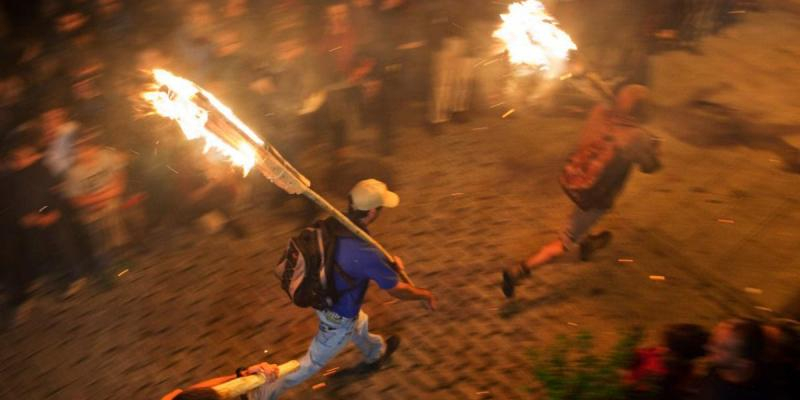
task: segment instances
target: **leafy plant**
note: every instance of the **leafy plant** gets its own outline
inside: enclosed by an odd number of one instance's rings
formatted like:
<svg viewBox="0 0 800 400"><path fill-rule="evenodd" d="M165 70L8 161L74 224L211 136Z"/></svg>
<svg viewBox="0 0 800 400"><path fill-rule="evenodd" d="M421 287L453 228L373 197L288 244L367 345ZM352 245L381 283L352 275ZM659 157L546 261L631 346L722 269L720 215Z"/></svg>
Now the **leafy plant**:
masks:
<svg viewBox="0 0 800 400"><path fill-rule="evenodd" d="M587 331L581 331L573 337L562 335L558 337L554 346L544 353L535 351L530 352L532 363L532 374L541 384L541 389L549 400L614 400L626 398L626 390L621 378L621 371L630 365L633 359L637 345L641 342L643 335L641 329L634 329L624 334L608 354L595 355L593 336Z"/></svg>

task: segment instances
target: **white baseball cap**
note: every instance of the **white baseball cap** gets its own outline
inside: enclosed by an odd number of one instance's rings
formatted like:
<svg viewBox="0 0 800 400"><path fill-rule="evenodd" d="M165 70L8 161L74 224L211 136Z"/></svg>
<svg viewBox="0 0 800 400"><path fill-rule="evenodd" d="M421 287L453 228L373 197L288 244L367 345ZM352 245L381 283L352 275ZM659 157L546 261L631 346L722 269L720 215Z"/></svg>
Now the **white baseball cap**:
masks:
<svg viewBox="0 0 800 400"><path fill-rule="evenodd" d="M399 204L399 197L396 193L389 191L386 184L376 179L366 179L357 183L350 192L353 208L357 210L366 211L380 207L393 208Z"/></svg>

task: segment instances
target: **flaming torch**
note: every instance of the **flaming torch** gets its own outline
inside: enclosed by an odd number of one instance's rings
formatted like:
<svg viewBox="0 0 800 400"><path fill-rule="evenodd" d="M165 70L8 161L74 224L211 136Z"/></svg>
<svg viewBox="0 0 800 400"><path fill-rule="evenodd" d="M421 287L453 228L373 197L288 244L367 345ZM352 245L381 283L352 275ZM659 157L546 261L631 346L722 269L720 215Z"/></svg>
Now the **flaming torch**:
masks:
<svg viewBox="0 0 800 400"><path fill-rule="evenodd" d="M231 163L242 168L245 175L254 167L273 183L290 194L302 194L327 211L356 235L378 249L390 262L394 259L387 250L322 197L311 189L309 180L301 174L283 158L277 150L254 132L245 124L226 106L212 94L191 81L177 76L165 70L157 69L152 71L155 83L152 89L143 93L142 97L150 104L156 113L177 122L187 139L204 139L205 150L215 149L228 158ZM408 284L413 284L405 271L398 270L399 277Z"/></svg>
<svg viewBox="0 0 800 400"><path fill-rule="evenodd" d="M147 101L156 113L177 122L187 139L204 139L205 151L213 149L225 156L233 165L241 167L245 176L252 168L256 168L270 181L290 194L302 194L327 211L356 235L376 248L392 263L393 258L387 250L322 197L310 188L310 181L289 164L274 147L255 133L245 124L226 106L212 94L194 83L162 69L152 70L154 84L152 88L141 95ZM264 383L263 377L247 377L234 380L216 389L227 398L237 396L255 388ZM297 368L297 362L290 362L281 366L281 375ZM414 285L404 270L396 270L400 278L408 284Z"/></svg>
<svg viewBox="0 0 800 400"><path fill-rule="evenodd" d="M509 4L508 13L500 16L503 22L493 35L502 41L511 63L517 76L525 76L537 73L545 79L529 98L540 99L555 89L556 78L562 81L576 77L584 78L607 99L613 98L612 91L595 72L585 71L582 62L569 58L577 53L577 47L568 34L560 29L558 22L547 11L543 4L538 0L526 0L521 2Z"/></svg>
<svg viewBox="0 0 800 400"><path fill-rule="evenodd" d="M571 50L576 50L577 47L568 34L560 29L556 20L548 14L543 4L538 0L526 0L520 3L514 3L509 5L507 14L501 15L502 23L501 27L494 32L493 36L502 40L508 53L510 62L516 67L516 72L521 75L525 75L536 72L543 74L546 78L551 79L561 76Z"/></svg>

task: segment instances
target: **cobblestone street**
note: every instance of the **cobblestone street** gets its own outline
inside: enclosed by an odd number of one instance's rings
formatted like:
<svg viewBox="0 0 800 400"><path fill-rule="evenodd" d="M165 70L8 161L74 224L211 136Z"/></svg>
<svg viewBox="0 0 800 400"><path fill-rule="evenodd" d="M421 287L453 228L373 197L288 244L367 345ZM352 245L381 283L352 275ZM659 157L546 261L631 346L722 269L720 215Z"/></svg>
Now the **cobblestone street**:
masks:
<svg viewBox="0 0 800 400"><path fill-rule="evenodd" d="M286 399L506 399L533 398L526 388L534 386L527 349L545 348L557 335L589 330L602 348L613 343L625 327L644 326L652 342L663 324L689 321L709 326L731 315L798 316L788 304L797 296L800 280L800 175L785 171L772 153L748 147L698 147L678 139L657 125L650 128L662 138L664 170L655 175L634 174L614 209L599 225L614 232L613 242L590 262L567 260L543 267L520 286L514 302L505 301L500 289L500 270L537 249L561 230L571 204L558 185L557 177L583 126L583 117L551 117L519 109L507 119L500 108L489 110L463 124L450 125L436 136L415 125L399 128L394 155L374 159L375 133L358 132L351 162L337 168L336 179L329 178L321 161L304 170L315 188L340 208L345 206L345 194L356 180L373 176L387 181L401 197L400 207L385 211L370 232L390 250L402 257L414 282L437 293L441 309L433 314L414 302L397 302L373 286L364 307L377 334L399 333L404 341L384 370L360 380L328 380L320 375L287 393ZM150 251L117 268L114 287L105 291L93 285L67 301L54 293L38 293L29 318L0 332L0 370L6 379L0 390L1 399L151 399L204 378L232 373L236 367L264 360L281 363L303 355L318 323L312 311L292 307L272 271L288 239L308 221L301 217L301 199L273 208L255 206L240 212L249 236L238 240L223 234L205 235L200 230L154 233ZM667 53L652 58L656 99L667 101L720 82L735 82L719 99L757 115L758 121L800 125L800 103L792 88L800 87L796 15L780 10L756 15L703 44L703 54ZM785 74L779 78L758 70L757 54L745 59L742 48L756 48L765 28L778 35L770 52L784 53ZM358 352L351 347L328 366L343 368L358 363ZM796 147L800 145L800 131L782 138ZM325 160L325 151L317 150L308 158ZM759 73L757 83L742 78Z"/></svg>

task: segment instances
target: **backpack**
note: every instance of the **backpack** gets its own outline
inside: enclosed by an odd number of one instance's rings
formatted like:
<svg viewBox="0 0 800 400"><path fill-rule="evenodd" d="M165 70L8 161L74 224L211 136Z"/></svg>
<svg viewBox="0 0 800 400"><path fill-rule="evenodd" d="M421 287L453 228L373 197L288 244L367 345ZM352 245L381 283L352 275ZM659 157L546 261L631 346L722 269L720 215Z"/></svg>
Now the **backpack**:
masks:
<svg viewBox="0 0 800 400"><path fill-rule="evenodd" d="M327 310L338 300L338 294L335 288L334 279L334 272L341 274L348 282L351 278L333 261L336 249L335 220L330 219L315 222L291 239L276 268L276 274L281 283L281 288L286 292L293 304L304 308L311 307L318 310Z"/></svg>
<svg viewBox="0 0 800 400"><path fill-rule="evenodd" d="M585 210L610 207L614 197L630 168L630 161L623 156L616 145L612 135L604 135L599 138L582 146L569 157L560 177L560 185L569 198L581 209Z"/></svg>

